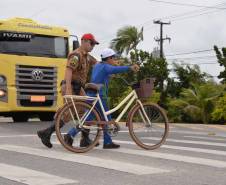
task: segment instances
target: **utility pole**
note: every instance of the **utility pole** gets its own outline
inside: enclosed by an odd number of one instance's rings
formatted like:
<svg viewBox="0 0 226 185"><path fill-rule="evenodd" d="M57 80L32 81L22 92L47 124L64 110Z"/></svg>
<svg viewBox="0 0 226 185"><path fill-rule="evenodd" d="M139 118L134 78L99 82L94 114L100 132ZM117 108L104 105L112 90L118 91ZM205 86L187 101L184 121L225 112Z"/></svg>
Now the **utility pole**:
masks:
<svg viewBox="0 0 226 185"><path fill-rule="evenodd" d="M169 22L165 23L167 22L163 22L159 20L155 21L154 20L154 24L160 24L160 38L155 38L155 42L156 41L160 43L160 58L163 58L163 41L165 40L169 40L170 43L171 38L167 37L167 35L164 39L163 36L163 25L168 25L172 24Z"/></svg>

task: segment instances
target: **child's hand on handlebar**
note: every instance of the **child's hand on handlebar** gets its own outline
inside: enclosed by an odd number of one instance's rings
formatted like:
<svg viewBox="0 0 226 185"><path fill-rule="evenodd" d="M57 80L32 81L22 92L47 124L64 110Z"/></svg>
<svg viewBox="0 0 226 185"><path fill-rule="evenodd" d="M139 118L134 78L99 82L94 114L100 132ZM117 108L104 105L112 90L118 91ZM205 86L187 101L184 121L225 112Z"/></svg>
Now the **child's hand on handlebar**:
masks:
<svg viewBox="0 0 226 185"><path fill-rule="evenodd" d="M140 68L137 64L135 64L130 67L133 72L138 72Z"/></svg>

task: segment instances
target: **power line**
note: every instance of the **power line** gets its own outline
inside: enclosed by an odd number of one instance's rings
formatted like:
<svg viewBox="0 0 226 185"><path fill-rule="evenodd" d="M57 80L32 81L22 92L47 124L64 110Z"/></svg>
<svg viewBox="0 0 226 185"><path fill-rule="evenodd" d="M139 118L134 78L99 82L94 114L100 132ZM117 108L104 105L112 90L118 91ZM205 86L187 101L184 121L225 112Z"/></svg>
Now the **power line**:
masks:
<svg viewBox="0 0 226 185"><path fill-rule="evenodd" d="M168 19L171 18L169 19L181 17L187 15L199 12L206 11L210 11L206 8L201 8L201 9L190 11L180 14L176 14L169 16L163 17L160 19ZM225 2L221 3L220 3L213 6L211 7L218 7L226 4L225 3Z"/></svg>
<svg viewBox="0 0 226 185"><path fill-rule="evenodd" d="M194 62L198 63L207 62L219 63L217 61L219 60L214 60L210 58L211 59L203 59L205 60L200 59L196 59L192 61L182 60L183 61L179 60L181 61L177 60L170 60L167 62L174 63L183 63L188 62L188 63L196 61Z"/></svg>
<svg viewBox="0 0 226 185"><path fill-rule="evenodd" d="M170 54L164 55L167 56L172 56L183 55L192 54L206 52L215 50L213 49L207 49L205 50L201 50L189 52L180 53Z"/></svg>
<svg viewBox="0 0 226 185"><path fill-rule="evenodd" d="M199 62L193 63L195 62L191 63L189 63L183 62L185 63L181 63L181 65L198 65L202 64L200 65L205 64L218 64L219 66L219 63L217 62ZM173 64L168 64L170 65L174 64L172 63ZM177 63L179 63L178 61Z"/></svg>
<svg viewBox="0 0 226 185"><path fill-rule="evenodd" d="M191 16L185 16L185 18L183 14L179 14L178 13L178 17L174 18L175 19L170 19L170 17L171 16L162 18L163 20L168 19L169 19L174 22L187 19L193 18L204 15L214 13L219 13L221 11L222 13L222 10L212 10L214 11L209 11L201 13L196 12L199 14L189 15ZM147 28L147 27L144 29L149 29L153 27ZM180 16L181 15L181 18ZM147 22L146 23L147 25Z"/></svg>
<svg viewBox="0 0 226 185"><path fill-rule="evenodd" d="M160 18L155 18L155 19L153 18L149 19L146 21L140 24L136 25L138 27L143 27L145 27L144 28L145 30L150 29L155 27L155 25L146 26L146 27L143 26L147 25L145 24L153 23L153 20L157 20L168 19L173 18L175 17L176 19L180 17L182 17L186 15L187 15L201 11L206 11L206 8L203 8L203 9L192 11L187 12L180 14L175 14L173 15ZM101 43L104 43L109 40L108 39L106 36L105 38L102 39L104 40L100 39L98 39L104 41ZM219 4L218 4L212 7L216 7L224 4L226 3L221 3Z"/></svg>
<svg viewBox="0 0 226 185"><path fill-rule="evenodd" d="M214 10L212 11L206 12L198 14L185 17L177 18L173 19L174 23L176 21L188 19L200 16L212 13L216 13L220 11L223 11L221 10Z"/></svg>
<svg viewBox="0 0 226 185"><path fill-rule="evenodd" d="M197 56L193 57L181 58L170 58L166 60L180 60L178 59L182 60L185 59L183 60L190 59L195 59L208 58L216 58L217 60L216 56L212 56L209 55L205 56Z"/></svg>
<svg viewBox="0 0 226 185"><path fill-rule="evenodd" d="M174 18L174 17L176 18L171 20L173 21L177 21L192 18L199 16L216 12L224 10L226 10L226 8L222 8L218 6L226 5L225 4L225 2L212 6L197 6L199 7L203 7L202 9L198 10L191 11L180 14L175 14L173 15L160 18L157 18L161 20L163 19L167 19ZM147 24L149 24L149 22L154 22L152 21L157 19L150 19L136 26L140 27L138 26L143 26ZM155 25L151 25L149 26L145 26L144 28L145 30L150 29L155 27ZM101 42L104 43L108 42L109 39L107 38L102 39L99 39L103 41ZM216 9L218 10L211 11L207 10L210 9ZM187 14L187 17L183 17L186 16ZM183 3L178 3L181 4ZM149 0L151 1L153 0ZM170 3L169 1L168 3ZM193 14L195 15L192 15Z"/></svg>
<svg viewBox="0 0 226 185"><path fill-rule="evenodd" d="M150 1L160 3L171 4L181 6L197 7L200 7L198 8L202 7L210 9L226 9L226 8L221 8L210 6L199 5L191 4L180 3L172 2L157 0L148 0Z"/></svg>
<svg viewBox="0 0 226 185"><path fill-rule="evenodd" d="M175 14L163 17L161 17L153 19L154 18L150 19L149 19L141 24L137 25L138 26L143 26L145 25L153 22L153 20L159 20L170 19L175 18L182 17L186 15L189 15L195 13L199 13L203 11L210 11L206 9L208 8L202 8L202 9L190 11L183 13L179 14ZM211 7L216 7L224 5L226 3L222 3L218 4L214 6ZM209 12L203 12L205 13L209 13ZM210 14L211 13L213 12L210 12ZM154 27L153 25L152 27Z"/></svg>
<svg viewBox="0 0 226 185"><path fill-rule="evenodd" d="M222 10L218 10L210 11L206 9L208 8L202 8L202 9L190 11L180 14L176 14L163 17L159 18L155 18L158 19L163 20L167 19L171 19L171 21L174 21L186 19L202 15L212 13L219 11L220 11ZM147 21L143 23L143 27L146 24L152 23L153 19L151 19L147 20ZM226 2L218 4L214 6L211 7L218 7L226 4L224 3ZM183 17L187 15L189 17ZM149 29L153 27L153 26L149 28L148 29ZM147 29L147 28L146 26L145 29ZM192 14L191 15L191 16L188 15ZM195 13L197 14L194 14ZM192 15L193 14L195 15Z"/></svg>

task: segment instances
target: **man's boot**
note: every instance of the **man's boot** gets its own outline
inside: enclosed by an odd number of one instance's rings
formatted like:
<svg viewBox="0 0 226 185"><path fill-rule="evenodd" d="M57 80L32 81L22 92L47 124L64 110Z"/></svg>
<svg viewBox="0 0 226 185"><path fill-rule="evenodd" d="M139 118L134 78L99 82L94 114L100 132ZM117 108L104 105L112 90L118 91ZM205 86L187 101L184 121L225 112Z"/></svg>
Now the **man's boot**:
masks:
<svg viewBox="0 0 226 185"><path fill-rule="evenodd" d="M51 145L50 139L52 134L55 130L55 124L52 125L46 129L38 131L37 132L38 137L39 137L44 145L49 148L52 148L52 143Z"/></svg>
<svg viewBox="0 0 226 185"><path fill-rule="evenodd" d="M52 124L51 126L43 130L37 131L37 134L38 136L41 140L44 145L49 148L52 148L52 142L51 144L50 139L52 134L55 130L55 124ZM63 120L62 122L61 120L61 122L60 127L61 129L64 124Z"/></svg>
<svg viewBox="0 0 226 185"><path fill-rule="evenodd" d="M72 146L73 144L73 138L69 135L71 134L65 134L64 136L64 140L67 145Z"/></svg>
<svg viewBox="0 0 226 185"><path fill-rule="evenodd" d="M89 129L85 129L81 131L82 133L82 137L80 143L80 147L87 147L88 146L93 142L89 137L90 130ZM98 142L95 146L97 146L95 147L99 146L99 144Z"/></svg>
<svg viewBox="0 0 226 185"><path fill-rule="evenodd" d="M92 143L91 139L89 138L89 134L90 130L89 129L86 129L81 131L82 133L82 137L80 143L80 147L86 147Z"/></svg>

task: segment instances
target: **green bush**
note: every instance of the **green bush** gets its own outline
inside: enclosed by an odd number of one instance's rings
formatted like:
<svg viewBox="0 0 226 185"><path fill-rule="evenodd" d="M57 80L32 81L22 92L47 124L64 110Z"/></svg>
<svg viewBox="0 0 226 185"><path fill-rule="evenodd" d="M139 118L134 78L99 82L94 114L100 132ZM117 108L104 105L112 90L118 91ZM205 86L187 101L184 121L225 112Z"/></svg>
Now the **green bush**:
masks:
<svg viewBox="0 0 226 185"><path fill-rule="evenodd" d="M212 114L212 120L214 121L218 121L222 122L223 120L225 123L226 119L226 94L225 92L224 96L219 98L216 104L216 108L214 110Z"/></svg>

